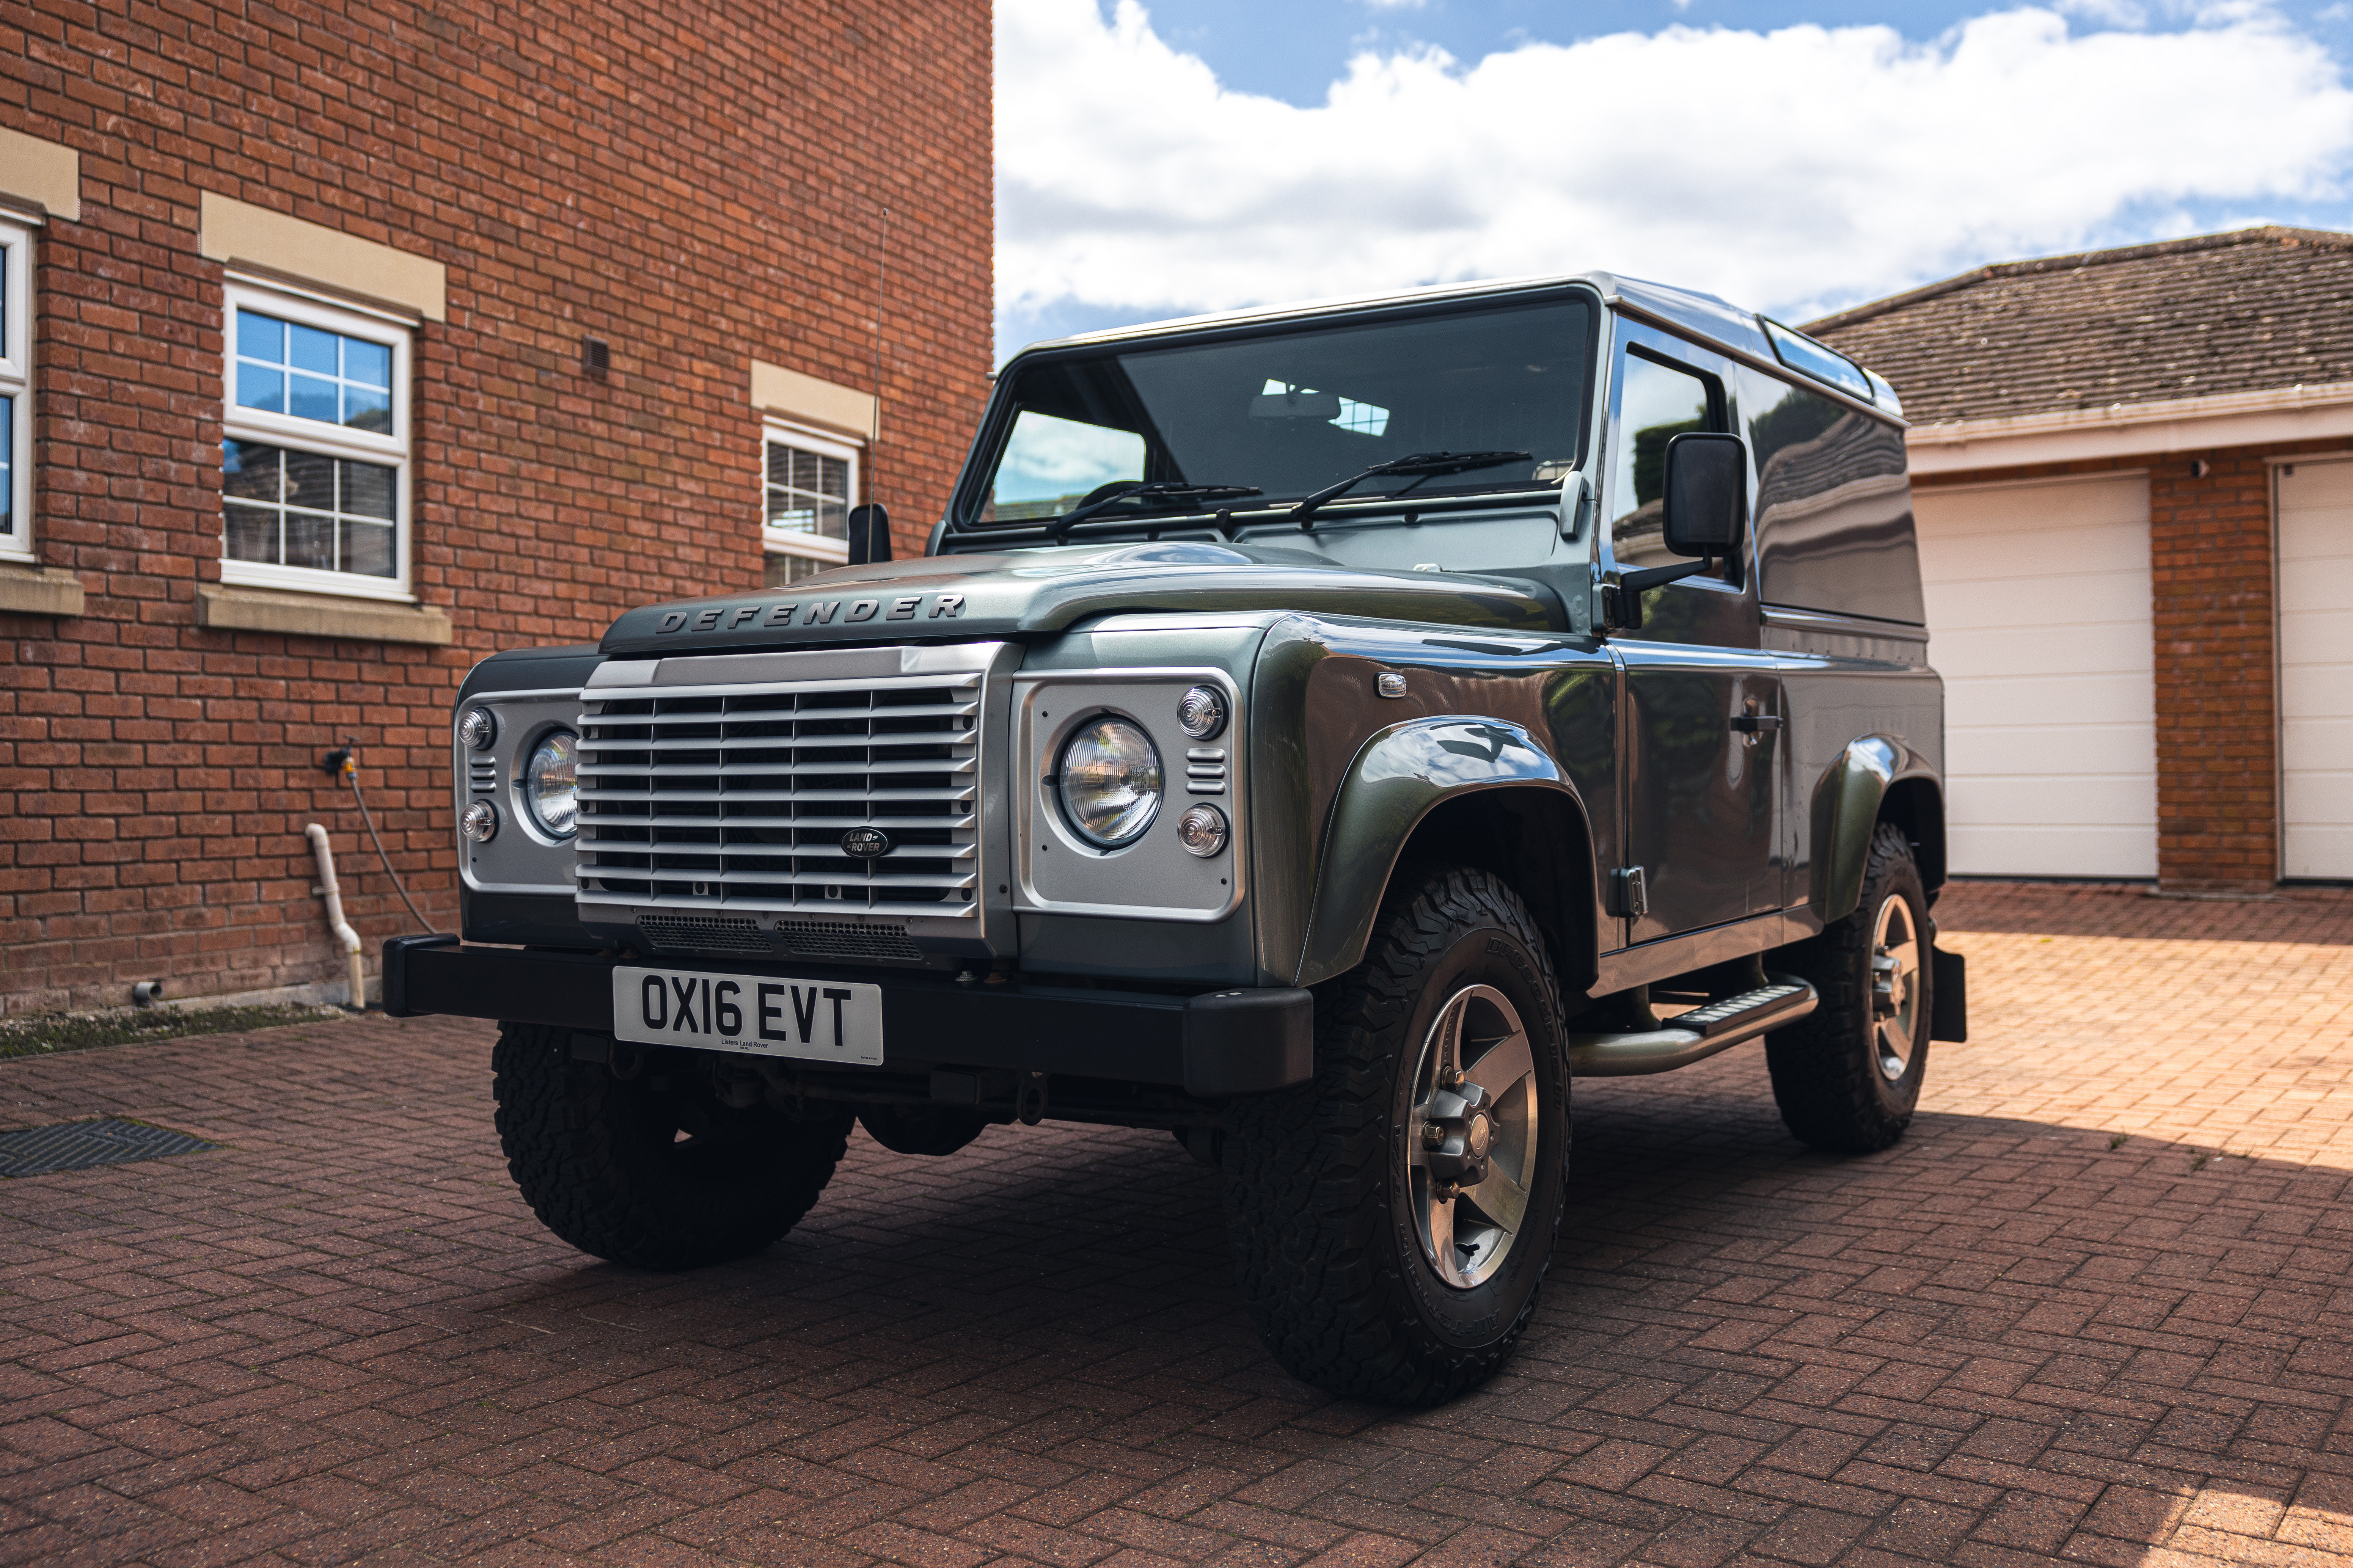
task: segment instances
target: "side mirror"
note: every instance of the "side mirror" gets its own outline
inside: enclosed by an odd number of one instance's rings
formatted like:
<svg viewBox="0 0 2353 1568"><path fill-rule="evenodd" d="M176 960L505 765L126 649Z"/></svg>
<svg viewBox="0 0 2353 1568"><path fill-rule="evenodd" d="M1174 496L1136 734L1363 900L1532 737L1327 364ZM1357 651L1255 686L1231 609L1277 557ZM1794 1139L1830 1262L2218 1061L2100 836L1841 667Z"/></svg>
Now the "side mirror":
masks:
<svg viewBox="0 0 2353 1568"><path fill-rule="evenodd" d="M848 564L858 565L891 561L892 557L887 509L879 503L858 506L851 510L847 520Z"/></svg>
<svg viewBox="0 0 2353 1568"><path fill-rule="evenodd" d="M1672 553L1687 557L1718 557L1733 555L1739 544L1746 510L1746 453L1740 437L1729 434L1688 432L1672 437L1667 447L1662 524L1665 547Z"/></svg>

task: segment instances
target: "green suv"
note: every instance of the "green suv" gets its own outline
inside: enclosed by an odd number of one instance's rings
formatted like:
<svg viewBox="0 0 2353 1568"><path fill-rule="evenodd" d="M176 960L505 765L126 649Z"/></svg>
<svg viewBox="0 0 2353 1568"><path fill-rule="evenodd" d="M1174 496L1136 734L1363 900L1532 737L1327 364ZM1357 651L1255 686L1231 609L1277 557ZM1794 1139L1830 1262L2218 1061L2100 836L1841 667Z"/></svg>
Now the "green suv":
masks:
<svg viewBox="0 0 2353 1568"><path fill-rule="evenodd" d="M1271 1351L1297 1376L1328 1390L1399 1405L1440 1402L1491 1374L1525 1328L1567 1205L1572 1079L1668 1070L1759 1039L1788 1130L1819 1149L1868 1153L1900 1137L1919 1097L1931 1039L1963 1037L1962 965L1935 948L1931 907L1945 876L1941 680L1929 667L1899 405L1885 382L1820 343L1708 296L1596 274L1183 321L1035 346L1005 366L951 503L921 559L892 561L876 508L849 519L851 563L782 588L630 610L595 646L501 653L465 680L452 737L464 937L396 938L385 952L387 1010L497 1018L497 1122L516 1181L544 1224L586 1253L646 1268L688 1268L765 1247L818 1202L855 1123L901 1154L951 1155L991 1125L1055 1119L1167 1130L1221 1176L1239 1289Z"/></svg>

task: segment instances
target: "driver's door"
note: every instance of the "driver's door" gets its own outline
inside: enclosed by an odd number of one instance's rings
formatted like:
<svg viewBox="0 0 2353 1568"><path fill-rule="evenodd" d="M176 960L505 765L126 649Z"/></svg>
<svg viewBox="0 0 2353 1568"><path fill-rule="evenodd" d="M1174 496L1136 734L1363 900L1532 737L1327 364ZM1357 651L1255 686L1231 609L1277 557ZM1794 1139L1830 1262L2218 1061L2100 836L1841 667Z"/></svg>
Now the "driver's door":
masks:
<svg viewBox="0 0 2353 1568"><path fill-rule="evenodd" d="M1620 759L1628 867L1639 867L1645 908L1639 915L1621 906L1627 942L1636 943L1732 921L1778 907L1780 890L1772 851L1781 706L1778 676L1760 649L1751 547L1745 526L1735 559L1643 595L1641 627L1609 634L1625 670L1627 721ZM1621 321L1613 356L1602 507L1607 573L1676 563L1664 548L1660 521L1667 441L1687 429L1735 433L1732 368L1720 357L1646 328Z"/></svg>

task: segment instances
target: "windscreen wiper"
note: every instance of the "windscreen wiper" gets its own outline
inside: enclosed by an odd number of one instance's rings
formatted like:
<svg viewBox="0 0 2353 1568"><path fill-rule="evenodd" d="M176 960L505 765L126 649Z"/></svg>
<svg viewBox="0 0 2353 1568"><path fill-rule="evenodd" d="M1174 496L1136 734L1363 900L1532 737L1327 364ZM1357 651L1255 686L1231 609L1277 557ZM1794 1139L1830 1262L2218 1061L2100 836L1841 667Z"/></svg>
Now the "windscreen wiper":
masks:
<svg viewBox="0 0 2353 1568"><path fill-rule="evenodd" d="M1417 484L1429 478L1533 459L1531 453L1513 451L1486 451L1464 453L1439 451L1408 455L1376 464L1345 479L1303 499L1288 514L1303 528L1319 509L1372 478L1397 475L1415 475ZM1413 488L1410 484L1395 494Z"/></svg>
<svg viewBox="0 0 2353 1568"><path fill-rule="evenodd" d="M1078 507L1050 522L1046 531L1059 544L1071 526L1118 503L1137 500L1223 501L1263 493L1258 487L1196 484L1187 481L1136 482Z"/></svg>

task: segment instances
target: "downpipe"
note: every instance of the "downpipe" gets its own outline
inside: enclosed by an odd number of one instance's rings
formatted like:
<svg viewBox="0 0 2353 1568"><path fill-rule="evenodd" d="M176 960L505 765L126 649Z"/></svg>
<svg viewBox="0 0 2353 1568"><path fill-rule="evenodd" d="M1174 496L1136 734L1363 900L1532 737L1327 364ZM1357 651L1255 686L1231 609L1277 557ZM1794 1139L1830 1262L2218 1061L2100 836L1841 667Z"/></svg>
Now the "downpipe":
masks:
<svg viewBox="0 0 2353 1568"><path fill-rule="evenodd" d="M349 1009L355 1012L365 1011L365 992L361 938L344 918L328 832L321 824L307 825L305 832L313 850L319 879L318 891L323 896L326 918L332 935L344 947L348 968L347 989Z"/></svg>

